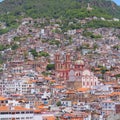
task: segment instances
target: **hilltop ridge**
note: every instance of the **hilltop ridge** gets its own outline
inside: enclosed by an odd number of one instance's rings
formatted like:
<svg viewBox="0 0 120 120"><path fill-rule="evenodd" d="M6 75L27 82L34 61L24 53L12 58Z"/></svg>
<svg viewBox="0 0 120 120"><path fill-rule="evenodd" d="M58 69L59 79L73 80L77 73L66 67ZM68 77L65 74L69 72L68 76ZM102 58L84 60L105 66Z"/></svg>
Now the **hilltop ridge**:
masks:
<svg viewBox="0 0 120 120"><path fill-rule="evenodd" d="M102 13L104 17L105 16L118 17L120 18L119 11L120 11L120 7L116 5L113 1L107 0L34 0L36 1L30 0L5 0L1 3L0 4L0 14L4 14L7 13L12 14L16 16L22 15L29 16L34 18L39 17L55 17L57 18L62 16L66 17L70 17L69 16L67 13L70 11L74 12L76 15L76 10L78 14L78 12L82 12L83 9L86 13L86 9L89 2L92 8L94 8L93 13L89 15L96 15L94 14L101 16ZM78 18L78 15L77 16Z"/></svg>
<svg viewBox="0 0 120 120"><path fill-rule="evenodd" d="M81 20L88 18L91 18L96 17L99 19L96 21L92 21L85 26L90 27L115 27L119 28L120 24L120 22L109 22L113 20L113 18L117 18L120 19L120 6L119 6L112 1L110 0L34 0L36 1L30 0L4 0L4 1L0 3L0 20L1 22L6 24L7 30L5 30L5 32L10 30L12 28L17 28L22 19L30 17L35 19L37 18L41 18L52 19L52 18L56 19L60 19L64 21L63 23L64 25L62 26L68 26L69 21L70 22L72 22L76 19ZM106 21L97 21L102 18L108 20ZM82 25L76 25L72 28L75 28L80 26Z"/></svg>

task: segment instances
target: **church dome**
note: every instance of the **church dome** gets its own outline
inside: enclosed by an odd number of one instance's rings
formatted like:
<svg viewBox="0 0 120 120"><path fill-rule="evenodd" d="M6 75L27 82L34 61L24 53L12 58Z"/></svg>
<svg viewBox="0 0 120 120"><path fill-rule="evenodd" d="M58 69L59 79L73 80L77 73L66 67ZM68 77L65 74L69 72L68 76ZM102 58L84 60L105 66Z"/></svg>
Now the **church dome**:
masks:
<svg viewBox="0 0 120 120"><path fill-rule="evenodd" d="M75 65L84 65L84 61L82 60L77 60L76 62L75 60Z"/></svg>
<svg viewBox="0 0 120 120"><path fill-rule="evenodd" d="M93 74L87 69L85 70L84 70L82 74L83 76L88 75L89 76Z"/></svg>

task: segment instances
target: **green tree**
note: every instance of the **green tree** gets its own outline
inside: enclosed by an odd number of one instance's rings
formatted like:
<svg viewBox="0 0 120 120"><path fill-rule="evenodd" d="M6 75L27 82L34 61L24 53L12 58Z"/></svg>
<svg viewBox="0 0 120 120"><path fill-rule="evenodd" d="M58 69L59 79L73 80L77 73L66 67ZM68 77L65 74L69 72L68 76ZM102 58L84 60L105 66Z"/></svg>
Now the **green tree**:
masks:
<svg viewBox="0 0 120 120"><path fill-rule="evenodd" d="M16 41L20 41L20 37L17 36L13 38L15 42Z"/></svg>
<svg viewBox="0 0 120 120"><path fill-rule="evenodd" d="M58 106L61 106L61 101L59 101L55 104Z"/></svg>
<svg viewBox="0 0 120 120"><path fill-rule="evenodd" d="M12 45L11 48L12 50L16 50L19 46L16 44Z"/></svg>
<svg viewBox="0 0 120 120"><path fill-rule="evenodd" d="M50 55L46 52L42 51L38 53L38 56L40 57L44 56L42 57L48 57Z"/></svg>
<svg viewBox="0 0 120 120"><path fill-rule="evenodd" d="M48 64L46 68L46 70L55 70L55 64Z"/></svg>
<svg viewBox="0 0 120 120"><path fill-rule="evenodd" d="M7 48L3 45L1 43L0 46L0 51L2 51Z"/></svg>
<svg viewBox="0 0 120 120"><path fill-rule="evenodd" d="M98 48L98 46L95 42L93 45L94 52L97 48Z"/></svg>
<svg viewBox="0 0 120 120"><path fill-rule="evenodd" d="M6 29L0 29L0 35L7 33L9 31L6 27Z"/></svg>
<svg viewBox="0 0 120 120"><path fill-rule="evenodd" d="M31 49L30 51L31 53L34 57L38 57L38 54L35 49Z"/></svg>

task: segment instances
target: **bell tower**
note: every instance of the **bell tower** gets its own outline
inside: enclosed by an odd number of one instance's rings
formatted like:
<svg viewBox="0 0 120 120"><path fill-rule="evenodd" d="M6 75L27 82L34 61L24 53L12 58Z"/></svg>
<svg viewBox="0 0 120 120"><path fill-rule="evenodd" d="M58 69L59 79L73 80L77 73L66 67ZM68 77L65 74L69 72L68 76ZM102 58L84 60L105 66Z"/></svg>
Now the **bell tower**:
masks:
<svg viewBox="0 0 120 120"><path fill-rule="evenodd" d="M70 57L71 59L71 54L70 53L66 53L62 54L57 53L56 55L55 53L55 65L56 75L60 78L64 80L68 80L68 74L70 70L71 61Z"/></svg>
<svg viewBox="0 0 120 120"><path fill-rule="evenodd" d="M55 55L55 70L59 70L60 68L60 55L61 54L57 53Z"/></svg>

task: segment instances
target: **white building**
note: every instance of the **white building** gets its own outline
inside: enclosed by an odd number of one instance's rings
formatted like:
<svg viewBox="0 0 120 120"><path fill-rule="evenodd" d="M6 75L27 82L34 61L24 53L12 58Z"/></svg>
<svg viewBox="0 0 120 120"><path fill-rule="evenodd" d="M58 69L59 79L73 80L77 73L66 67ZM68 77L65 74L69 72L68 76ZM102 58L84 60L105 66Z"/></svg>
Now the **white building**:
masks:
<svg viewBox="0 0 120 120"><path fill-rule="evenodd" d="M44 113L40 114L34 114L34 119L32 120L49 120L51 118L55 118L53 113Z"/></svg>
<svg viewBox="0 0 120 120"><path fill-rule="evenodd" d="M72 105L72 101L68 100L62 100L61 102L62 106L71 107Z"/></svg>
<svg viewBox="0 0 120 120"><path fill-rule="evenodd" d="M11 106L0 106L0 120L33 120L34 115L33 110L29 109L19 106L9 107Z"/></svg>
<svg viewBox="0 0 120 120"><path fill-rule="evenodd" d="M82 88L92 88L97 85L98 85L99 82L97 77L96 76L95 77L93 73L86 69L87 70L83 70L82 75Z"/></svg>
<svg viewBox="0 0 120 120"><path fill-rule="evenodd" d="M102 111L102 115L109 115L115 113L115 102L111 100L107 99L109 100L105 100L101 102Z"/></svg>
<svg viewBox="0 0 120 120"><path fill-rule="evenodd" d="M23 95L21 94L32 93L30 94L34 93L35 83L34 85L34 80L31 80L26 78L24 79L19 80L17 79L18 80L13 80L8 82L5 87L4 93L11 93L16 94L20 94Z"/></svg>
<svg viewBox="0 0 120 120"><path fill-rule="evenodd" d="M33 120L33 116L34 116L33 110L28 108L29 107L23 107L19 105L18 101L12 100L10 100L2 96L0 96L0 120Z"/></svg>

